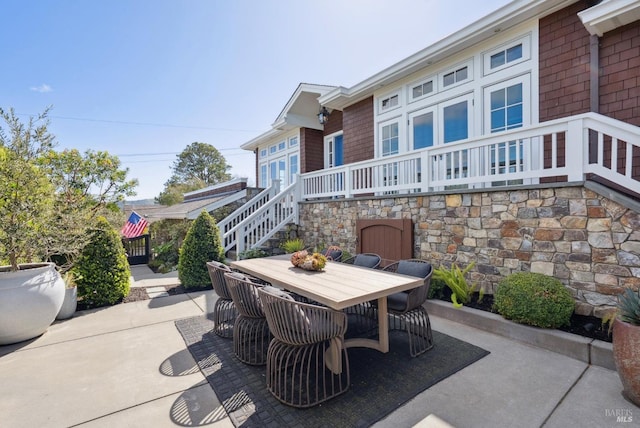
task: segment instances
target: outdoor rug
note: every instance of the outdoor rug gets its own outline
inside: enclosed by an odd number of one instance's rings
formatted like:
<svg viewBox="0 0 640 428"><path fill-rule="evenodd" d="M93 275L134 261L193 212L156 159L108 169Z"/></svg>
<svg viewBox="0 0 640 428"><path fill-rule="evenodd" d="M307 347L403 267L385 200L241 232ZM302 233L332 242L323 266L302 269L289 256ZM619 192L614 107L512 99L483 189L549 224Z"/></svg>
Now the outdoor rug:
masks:
<svg viewBox="0 0 640 428"><path fill-rule="evenodd" d="M250 366L238 361L233 352L233 340L219 337L212 332L213 322L202 316L175 321L176 325L193 357L236 427L367 427L389 414L426 389L487 355L488 351L434 330L434 348L415 358L410 358L407 335L402 332L390 332L390 352L385 354L366 348L352 348L348 350L351 384L347 392L317 406L306 409L298 409L284 405L274 398L266 388L265 377L265 366Z"/></svg>

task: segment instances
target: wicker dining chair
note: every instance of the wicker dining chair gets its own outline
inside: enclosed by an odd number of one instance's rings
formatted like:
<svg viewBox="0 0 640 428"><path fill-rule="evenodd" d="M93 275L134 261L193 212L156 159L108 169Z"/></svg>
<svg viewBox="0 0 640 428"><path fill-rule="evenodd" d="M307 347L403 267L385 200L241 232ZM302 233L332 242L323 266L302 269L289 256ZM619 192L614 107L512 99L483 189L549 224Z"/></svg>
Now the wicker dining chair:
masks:
<svg viewBox="0 0 640 428"><path fill-rule="evenodd" d="M428 314L423 305L428 296L433 268L429 262L419 259L409 259L396 262L387 266L382 270L416 277L423 278L423 284L411 290L395 293L387 297L387 308L389 315L389 330L405 330L408 334L410 350L410 355L414 357L427 351L433 347L433 340L432 331ZM371 302L377 318L377 301Z"/></svg>
<svg viewBox="0 0 640 428"><path fill-rule="evenodd" d="M234 325L233 332L234 352L238 359L247 364L254 365L262 365L266 364L267 351L271 337L266 319L258 293L258 288L263 287L241 273L233 272L224 274L230 294L238 312Z"/></svg>
<svg viewBox="0 0 640 428"><path fill-rule="evenodd" d="M282 403L295 407L304 408L313 406L346 392L350 384L349 365L347 351L344 345L344 336L347 327L346 314L329 308L295 301L288 293L273 287L263 287L258 290L269 326L274 338L269 345L267 358L266 377L267 389Z"/></svg>
<svg viewBox="0 0 640 428"><path fill-rule="evenodd" d="M213 288L218 297L213 309L214 333L223 338L233 338L233 328L237 312L230 293L229 292L224 274L232 271L226 264L215 261L209 261L207 267Z"/></svg>
<svg viewBox="0 0 640 428"><path fill-rule="evenodd" d="M372 253L361 253L344 260L341 262L348 264L376 269L378 268L381 262L381 258L378 254Z"/></svg>

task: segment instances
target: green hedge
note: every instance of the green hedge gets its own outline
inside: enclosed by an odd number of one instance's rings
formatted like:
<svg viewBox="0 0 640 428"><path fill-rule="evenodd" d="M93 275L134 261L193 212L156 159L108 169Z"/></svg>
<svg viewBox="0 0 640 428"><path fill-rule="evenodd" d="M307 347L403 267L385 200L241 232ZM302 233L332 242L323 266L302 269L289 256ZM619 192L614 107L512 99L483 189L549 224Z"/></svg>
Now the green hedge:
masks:
<svg viewBox="0 0 640 428"><path fill-rule="evenodd" d="M214 260L220 262L224 262L224 253L219 230L215 221L207 212L203 211L192 224L187 233L180 250L178 265L178 275L181 283L186 289L193 288L198 288L211 287L211 282L206 264L206 262Z"/></svg>
<svg viewBox="0 0 640 428"><path fill-rule="evenodd" d="M79 302L85 308L101 307L116 304L129 294L130 286L130 270L125 251L119 235L105 218L99 218L95 229L92 230L90 240L83 250L81 255L75 264L72 270L77 286L77 294Z"/></svg>
<svg viewBox="0 0 640 428"><path fill-rule="evenodd" d="M498 312L504 317L519 323L546 328L555 328L570 324L570 318L574 310L575 302L569 290L557 279L539 273L522 272L512 274L499 283L494 296L494 305Z"/></svg>

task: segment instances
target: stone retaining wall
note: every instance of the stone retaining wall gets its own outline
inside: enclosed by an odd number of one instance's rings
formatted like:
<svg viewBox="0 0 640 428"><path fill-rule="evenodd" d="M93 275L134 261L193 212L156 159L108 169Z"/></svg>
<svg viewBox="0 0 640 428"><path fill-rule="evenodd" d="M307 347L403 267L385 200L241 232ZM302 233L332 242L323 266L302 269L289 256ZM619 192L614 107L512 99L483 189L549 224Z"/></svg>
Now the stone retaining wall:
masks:
<svg viewBox="0 0 640 428"><path fill-rule="evenodd" d="M616 297L626 286L637 290L640 285L640 213L600 195L582 186L565 186L518 190L469 192L454 194L442 194L333 200L302 203L300 223L298 233L308 245L339 245L354 254L356 246L356 219L391 218L411 218L414 225L414 257L431 260L435 266L457 263L462 266L476 262L469 278L491 294L504 276L521 271L539 272L558 278L572 291L577 302L576 312L585 315L602 316L616 304Z"/></svg>

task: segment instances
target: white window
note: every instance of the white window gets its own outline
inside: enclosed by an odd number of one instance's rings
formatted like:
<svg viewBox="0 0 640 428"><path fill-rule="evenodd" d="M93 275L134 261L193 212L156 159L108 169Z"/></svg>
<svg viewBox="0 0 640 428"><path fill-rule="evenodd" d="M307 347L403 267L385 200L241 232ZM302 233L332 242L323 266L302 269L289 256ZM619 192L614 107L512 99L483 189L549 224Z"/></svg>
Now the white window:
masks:
<svg viewBox="0 0 640 428"><path fill-rule="evenodd" d="M530 35L526 36L501 46L488 52L483 55L483 59L485 74L492 73L522 62L530 59Z"/></svg>
<svg viewBox="0 0 640 428"><path fill-rule="evenodd" d="M381 156L387 156L393 155L399 153L399 126L398 122L392 122L381 127L380 141L381 145Z"/></svg>
<svg viewBox="0 0 640 428"><path fill-rule="evenodd" d="M426 96L433 93L435 89L435 83L433 79L428 79L428 80L411 86L410 93L411 101L416 100Z"/></svg>
<svg viewBox="0 0 640 428"><path fill-rule="evenodd" d="M294 154L289 156L289 183L287 184L293 184L296 180L297 175L299 172L299 164L298 160L299 158L298 154Z"/></svg>
<svg viewBox="0 0 640 428"><path fill-rule="evenodd" d="M283 141L278 144L278 150L282 150L286 149L286 141Z"/></svg>
<svg viewBox="0 0 640 428"><path fill-rule="evenodd" d="M259 185L264 188L268 187L267 165L266 163L262 163L261 165L260 163L260 183Z"/></svg>
<svg viewBox="0 0 640 428"><path fill-rule="evenodd" d="M409 121L410 131L409 135L410 141L410 145L414 151L415 150L433 146L436 144L437 132L437 124L436 109L432 107L433 108L423 109L409 115Z"/></svg>
<svg viewBox="0 0 640 428"><path fill-rule="evenodd" d="M274 145L269 147L269 153L272 154L276 153L277 151L277 145Z"/></svg>
<svg viewBox="0 0 640 428"><path fill-rule="evenodd" d="M472 93L464 96L456 98L445 103L439 104L439 114L441 118L440 142L448 143L469 138L473 129L473 98Z"/></svg>
<svg viewBox="0 0 640 428"><path fill-rule="evenodd" d="M340 133L335 134L325 137L324 145L325 159L325 168L330 168L343 165L344 161L343 158L343 135L340 131Z"/></svg>
<svg viewBox="0 0 640 428"><path fill-rule="evenodd" d="M400 106L400 97L399 93L395 93L379 98L379 113L383 113L391 110L396 108Z"/></svg>
<svg viewBox="0 0 640 428"><path fill-rule="evenodd" d="M531 120L530 97L530 79L529 75L524 75L486 88L484 94L484 102L485 132L492 133L516 128L529 125Z"/></svg>
<svg viewBox="0 0 640 428"><path fill-rule="evenodd" d="M298 137L297 136L289 138L289 147L297 147L298 145Z"/></svg>
<svg viewBox="0 0 640 428"><path fill-rule="evenodd" d="M261 149L260 152L260 158L264 158L267 157L267 150L265 149Z"/></svg>
<svg viewBox="0 0 640 428"><path fill-rule="evenodd" d="M440 74L440 81L442 85L442 88L449 88L455 86L464 82L472 80L472 62L468 61L467 63L459 65L451 69L447 70Z"/></svg>

